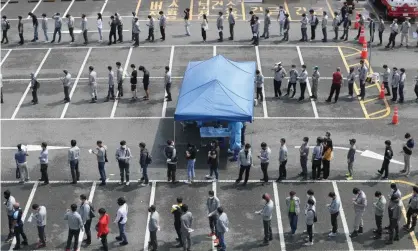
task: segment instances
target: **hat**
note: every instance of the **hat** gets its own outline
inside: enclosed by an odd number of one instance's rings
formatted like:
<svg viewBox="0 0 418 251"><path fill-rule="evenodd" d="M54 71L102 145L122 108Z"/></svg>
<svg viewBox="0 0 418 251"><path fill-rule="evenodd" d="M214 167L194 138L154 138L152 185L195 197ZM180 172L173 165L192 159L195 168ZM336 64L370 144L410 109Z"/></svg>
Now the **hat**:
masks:
<svg viewBox="0 0 418 251"><path fill-rule="evenodd" d="M319 68L320 67L316 66L312 69L318 70Z"/></svg>
<svg viewBox="0 0 418 251"><path fill-rule="evenodd" d="M349 142L351 142L356 143L356 139L352 138L354 139L350 139Z"/></svg>
<svg viewBox="0 0 418 251"><path fill-rule="evenodd" d="M280 62L276 63L276 65L281 65L282 63L283 62Z"/></svg>

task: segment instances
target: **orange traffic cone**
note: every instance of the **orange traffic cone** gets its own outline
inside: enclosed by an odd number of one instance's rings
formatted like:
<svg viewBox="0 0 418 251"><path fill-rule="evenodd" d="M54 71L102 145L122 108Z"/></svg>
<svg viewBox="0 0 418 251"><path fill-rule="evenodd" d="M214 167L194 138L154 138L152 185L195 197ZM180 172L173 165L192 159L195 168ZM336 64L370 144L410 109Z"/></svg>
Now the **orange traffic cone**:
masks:
<svg viewBox="0 0 418 251"><path fill-rule="evenodd" d="M397 125L399 122L398 112L398 108L396 106L394 109L393 119L392 117L392 123L393 125Z"/></svg>
<svg viewBox="0 0 418 251"><path fill-rule="evenodd" d="M364 26L361 26L360 35L358 40L359 44L363 44L366 43L365 35Z"/></svg>
<svg viewBox="0 0 418 251"><path fill-rule="evenodd" d="M359 14L356 14L356 20L355 18L354 28L357 29L358 29L360 24L359 25L359 21L360 19Z"/></svg>
<svg viewBox="0 0 418 251"><path fill-rule="evenodd" d="M385 97L385 89L384 84L382 84L380 90L379 99L384 99Z"/></svg>
<svg viewBox="0 0 418 251"><path fill-rule="evenodd" d="M364 41L362 50L361 55L361 59L366 59L368 58L367 43L365 42Z"/></svg>

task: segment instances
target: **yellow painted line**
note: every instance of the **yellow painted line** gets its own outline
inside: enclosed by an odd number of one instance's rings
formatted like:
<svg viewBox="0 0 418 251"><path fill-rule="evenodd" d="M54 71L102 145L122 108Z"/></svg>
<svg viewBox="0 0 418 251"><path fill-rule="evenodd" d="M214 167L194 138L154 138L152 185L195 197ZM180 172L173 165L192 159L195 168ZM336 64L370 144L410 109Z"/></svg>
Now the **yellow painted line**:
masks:
<svg viewBox="0 0 418 251"><path fill-rule="evenodd" d="M190 0L190 13L189 20L192 20L193 15L193 11L194 1L192 0Z"/></svg>
<svg viewBox="0 0 418 251"><path fill-rule="evenodd" d="M210 0L207 0L207 11L206 15L209 16L210 14Z"/></svg>
<svg viewBox="0 0 418 251"><path fill-rule="evenodd" d="M410 199L408 198L412 197L413 193L409 193L411 194L406 195L401 198L402 202L404 200Z"/></svg>
<svg viewBox="0 0 418 251"><path fill-rule="evenodd" d="M413 243L414 247L415 245L416 250L418 250L418 242L417 238L415 234L415 231L411 231L410 233L411 239ZM407 221L407 215L404 205L402 208L402 213L404 217L405 221Z"/></svg>
<svg viewBox="0 0 418 251"><path fill-rule="evenodd" d="M326 4L327 4L329 10L332 17L333 18L335 18L334 11L330 4L328 0L326 0Z"/></svg>
<svg viewBox="0 0 418 251"><path fill-rule="evenodd" d="M392 180L392 183L399 183L412 186L417 186L418 184L416 184L412 182L401 180Z"/></svg>
<svg viewBox="0 0 418 251"><path fill-rule="evenodd" d="M348 68L356 66L359 66L360 64L361 63L356 63L354 64L346 66L348 67Z"/></svg>
<svg viewBox="0 0 418 251"><path fill-rule="evenodd" d="M357 53L348 54L350 55L345 55L346 58L349 57L357 55L360 55L360 52L355 52Z"/></svg>
<svg viewBox="0 0 418 251"><path fill-rule="evenodd" d="M374 98L366 100L362 101L365 103L368 103L379 99L377 98ZM369 115L370 117L370 114Z"/></svg>
<svg viewBox="0 0 418 251"><path fill-rule="evenodd" d="M292 20L290 13L289 8L286 0L284 2L284 7L286 11L289 15L289 21L293 21Z"/></svg>
<svg viewBox="0 0 418 251"><path fill-rule="evenodd" d="M377 83L374 84L365 86L366 89L373 87L376 87L377 89L378 85Z"/></svg>
<svg viewBox="0 0 418 251"><path fill-rule="evenodd" d="M344 65L345 65L346 69L346 71L349 71L350 66L348 64L340 47L338 45L338 50L339 52ZM366 119L370 119L369 115L365 107L364 103L365 102L360 100L359 102L364 114ZM357 95L359 95L359 91L356 84L354 84L354 89Z"/></svg>
<svg viewBox="0 0 418 251"><path fill-rule="evenodd" d="M385 112L386 112L386 109L381 109L383 110L380 110L376 112L369 114L369 117L371 117L378 114Z"/></svg>
<svg viewBox="0 0 418 251"><path fill-rule="evenodd" d="M246 12L244 0L241 0L241 4L242 14L243 20L246 21Z"/></svg>
<svg viewBox="0 0 418 251"><path fill-rule="evenodd" d="M138 1L135 11L136 16L139 16L138 13L141 3L142 0L138 0Z"/></svg>

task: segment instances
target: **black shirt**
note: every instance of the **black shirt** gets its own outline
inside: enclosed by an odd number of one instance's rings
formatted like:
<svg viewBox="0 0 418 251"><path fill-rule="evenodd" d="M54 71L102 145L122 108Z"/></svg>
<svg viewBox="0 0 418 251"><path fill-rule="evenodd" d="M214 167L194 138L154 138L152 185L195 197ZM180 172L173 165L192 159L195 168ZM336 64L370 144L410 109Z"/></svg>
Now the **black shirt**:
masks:
<svg viewBox="0 0 418 251"><path fill-rule="evenodd" d="M110 27L111 31L116 31L117 27L117 21L116 20L112 20L110 24Z"/></svg>
<svg viewBox="0 0 418 251"><path fill-rule="evenodd" d="M32 16L32 20L34 27L36 25L37 27L38 23L38 20L36 15L32 14L31 18Z"/></svg>
<svg viewBox="0 0 418 251"><path fill-rule="evenodd" d="M387 160L391 160L393 156L393 151L391 147L392 146L387 146L385 149L384 159Z"/></svg>
<svg viewBox="0 0 418 251"><path fill-rule="evenodd" d="M149 84L150 75L148 70L144 70L143 81L144 84Z"/></svg>
<svg viewBox="0 0 418 251"><path fill-rule="evenodd" d="M184 20L189 20L190 14L189 12L185 10L184 13L185 13Z"/></svg>
<svg viewBox="0 0 418 251"><path fill-rule="evenodd" d="M131 84L137 84L137 70L133 70L131 76L131 82L130 80Z"/></svg>

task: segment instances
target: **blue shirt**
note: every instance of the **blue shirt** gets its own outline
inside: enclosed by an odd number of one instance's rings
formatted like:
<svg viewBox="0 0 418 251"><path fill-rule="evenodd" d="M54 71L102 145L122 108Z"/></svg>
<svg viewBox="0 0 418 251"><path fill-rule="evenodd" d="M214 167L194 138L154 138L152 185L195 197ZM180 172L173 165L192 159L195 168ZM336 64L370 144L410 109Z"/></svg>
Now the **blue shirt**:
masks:
<svg viewBox="0 0 418 251"><path fill-rule="evenodd" d="M406 144L410 149L414 148L414 141L412 138L408 140Z"/></svg>
<svg viewBox="0 0 418 251"><path fill-rule="evenodd" d="M26 162L26 152L22 150L17 150L19 151L15 153L15 159L17 163L21 164Z"/></svg>
<svg viewBox="0 0 418 251"><path fill-rule="evenodd" d="M41 151L39 159L40 159L40 164L48 164L48 150L46 149L43 151Z"/></svg>
<svg viewBox="0 0 418 251"><path fill-rule="evenodd" d="M315 146L313 150L313 158L316 160L320 160L322 157L322 146Z"/></svg>

